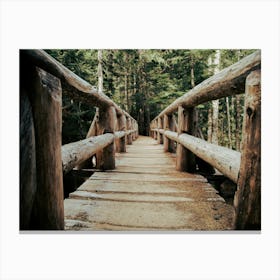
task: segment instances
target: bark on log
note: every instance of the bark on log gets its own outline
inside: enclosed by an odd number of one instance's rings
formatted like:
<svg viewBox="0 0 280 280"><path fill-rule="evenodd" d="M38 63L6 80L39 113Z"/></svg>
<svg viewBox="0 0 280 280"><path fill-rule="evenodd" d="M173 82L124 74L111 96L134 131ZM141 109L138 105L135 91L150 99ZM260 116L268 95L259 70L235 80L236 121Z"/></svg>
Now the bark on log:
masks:
<svg viewBox="0 0 280 280"><path fill-rule="evenodd" d="M177 131L175 117L173 114L168 116L169 127L170 131ZM172 153L175 153L176 152L176 148L175 143L173 140L170 140L168 144L168 151Z"/></svg>
<svg viewBox="0 0 280 280"><path fill-rule="evenodd" d="M183 145L179 142L178 144L177 142L176 159L176 170L180 171L195 172L196 170L196 165L195 158L194 154ZM193 109L185 109L181 106L179 106L178 111L178 135L179 135L183 133L187 133L192 134L193 128Z"/></svg>
<svg viewBox="0 0 280 280"><path fill-rule="evenodd" d="M235 214L234 225L236 229L259 230L261 229L261 71L253 71L247 78L246 83L245 106L243 129L243 134L240 171L237 184L237 191L234 198Z"/></svg>
<svg viewBox="0 0 280 280"><path fill-rule="evenodd" d="M32 219L30 227L37 230L60 230L64 229L64 202L62 172L61 149L62 112L61 110L62 94L60 80L43 70L36 68L33 78L29 82L33 84L32 89L29 93L29 97L32 105L35 131L36 147L36 161L37 183L37 189L33 206L32 215Z"/></svg>
<svg viewBox="0 0 280 280"><path fill-rule="evenodd" d="M20 92L20 230L26 230L30 229L30 225L32 209L36 191L37 187L36 178L36 159L35 138L34 125L31 106L30 102L23 84L24 84L25 80L21 71Z"/></svg>
<svg viewBox="0 0 280 280"><path fill-rule="evenodd" d="M98 134L101 135L107 133L112 133L114 134L115 127L116 113L115 108L112 106L104 110L100 108L99 115L98 130ZM115 143L113 142L103 149L103 151L96 153L96 157L97 161L96 167L99 169L106 170L110 170L115 169Z"/></svg>
<svg viewBox="0 0 280 280"><path fill-rule="evenodd" d="M224 97L233 95L238 94L244 92L245 86L245 80L248 74L252 71L260 68L261 60L261 51L257 51L252 54L246 57L234 64L225 69L196 86L188 92L181 97L177 99L157 116L156 118L164 116L164 113L168 115L177 110L178 106L189 107L194 107L198 105L206 102Z"/></svg>
<svg viewBox="0 0 280 280"><path fill-rule="evenodd" d="M106 147L114 141L114 135L110 133L108 133L101 135L87 138L83 140L76 142L67 144L62 146L62 162L63 170L64 174L68 173L71 170L77 165L92 157L92 156Z"/></svg>

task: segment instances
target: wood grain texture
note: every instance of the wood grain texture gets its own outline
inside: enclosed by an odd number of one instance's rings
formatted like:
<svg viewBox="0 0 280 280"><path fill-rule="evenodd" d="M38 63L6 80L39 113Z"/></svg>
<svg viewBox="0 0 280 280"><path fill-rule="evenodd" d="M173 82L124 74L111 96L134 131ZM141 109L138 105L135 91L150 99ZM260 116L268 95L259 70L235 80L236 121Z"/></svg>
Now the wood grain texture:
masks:
<svg viewBox="0 0 280 280"><path fill-rule="evenodd" d="M246 82L245 105L245 109L243 127L243 134L240 171L237 184L237 191L234 199L235 213L235 217L234 221L236 229L261 230L261 71L254 71L247 77Z"/></svg>
<svg viewBox="0 0 280 280"><path fill-rule="evenodd" d="M62 95L61 85L59 79L41 69L35 68L34 79L29 81L32 85L29 95L31 101L33 113L35 131L36 147L37 189L33 207L31 228L39 230L59 230L64 229L63 187L62 174L61 147L62 113L61 109Z"/></svg>

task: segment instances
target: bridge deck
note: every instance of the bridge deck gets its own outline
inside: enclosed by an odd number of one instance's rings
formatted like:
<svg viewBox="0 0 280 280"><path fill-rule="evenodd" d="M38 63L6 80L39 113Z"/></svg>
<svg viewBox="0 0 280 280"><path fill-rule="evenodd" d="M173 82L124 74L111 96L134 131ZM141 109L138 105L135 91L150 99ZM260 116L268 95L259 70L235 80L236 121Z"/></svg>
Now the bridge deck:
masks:
<svg viewBox="0 0 280 280"><path fill-rule="evenodd" d="M65 230L132 230L136 231L143 230L222 230L231 229L231 224L233 212L233 208L225 203L214 188L202 176L175 171L175 155L163 152L163 147L150 138L140 136L133 144L127 147L127 153L116 154L116 169L112 171L96 172L83 184L65 200Z"/></svg>

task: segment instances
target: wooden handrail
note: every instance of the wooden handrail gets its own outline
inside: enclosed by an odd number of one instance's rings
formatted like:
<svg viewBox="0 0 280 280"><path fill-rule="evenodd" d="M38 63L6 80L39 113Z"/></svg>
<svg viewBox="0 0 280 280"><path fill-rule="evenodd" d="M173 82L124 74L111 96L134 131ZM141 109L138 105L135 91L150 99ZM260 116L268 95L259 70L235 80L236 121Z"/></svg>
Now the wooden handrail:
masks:
<svg viewBox="0 0 280 280"><path fill-rule="evenodd" d="M177 142L181 144L186 148L205 161L210 164L234 182L237 183L239 170L240 168L240 163L241 153L228 148L213 144L206 141L190 135L186 134L182 134L178 136L178 134L174 132L168 131L163 131L164 135L170 139ZM163 132L159 130L161 134Z"/></svg>
<svg viewBox="0 0 280 280"><path fill-rule="evenodd" d="M180 106L182 106L186 108L190 107L194 107L205 102L225 97L242 93L245 91L245 80L249 73L257 69L260 69L261 61L261 51L257 51L252 54L242 59L236 63L226 68L220 72L207 79L176 100L166 108L156 117L152 120L155 120L159 118L172 113Z"/></svg>
<svg viewBox="0 0 280 280"><path fill-rule="evenodd" d="M261 52L257 51L206 80L176 100L161 112L157 117L153 119L150 125L151 136L157 139L157 143L162 143L163 137L164 151L173 152L174 142L176 142L176 169L182 171L195 172L196 168L196 162L195 155L208 164L216 168L231 180L237 184L237 191L234 198L234 206L235 210L234 225L235 229L260 229L261 218L260 209L261 193L260 195L261 174L260 170L261 128L260 114L261 108L261 80L260 68L261 66ZM224 97L242 93L245 92L245 103L243 131L243 145L240 153L227 148L212 144L205 141L192 135L195 130L195 111L194 107L202 103ZM173 113L178 109L178 121L177 132L174 132L174 117Z"/></svg>
<svg viewBox="0 0 280 280"><path fill-rule="evenodd" d="M21 113L20 125L21 145L21 180L20 191L21 207L20 214L20 230L35 229L39 230L46 229L64 229L63 176L77 165L84 164L86 160L95 154L97 161L97 168L105 170L115 168L115 153L116 147L121 152L125 152L126 143L132 144L138 134L138 126L136 120L105 95L75 74L42 50L20 50L20 91ZM70 143L61 147L62 113L62 94L66 94L72 98L99 108L88 134L88 138L74 143ZM23 152L25 148L27 152Z"/></svg>

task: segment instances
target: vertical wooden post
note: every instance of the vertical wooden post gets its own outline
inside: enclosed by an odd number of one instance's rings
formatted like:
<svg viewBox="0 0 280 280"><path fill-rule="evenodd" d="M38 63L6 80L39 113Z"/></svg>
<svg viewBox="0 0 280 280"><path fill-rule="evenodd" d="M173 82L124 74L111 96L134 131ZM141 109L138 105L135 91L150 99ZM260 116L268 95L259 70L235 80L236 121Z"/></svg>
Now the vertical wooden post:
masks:
<svg viewBox="0 0 280 280"><path fill-rule="evenodd" d="M116 114L115 107L111 106L107 108L99 108L99 112L98 133L99 135L107 133L114 133L115 129ZM96 154L97 163L96 166L99 169L106 170L110 170L115 169L115 143L113 142L101 151Z"/></svg>
<svg viewBox="0 0 280 280"><path fill-rule="evenodd" d="M164 152L168 152L169 142L170 140L164 135L163 139L164 147ZM163 126L164 130L169 130L169 120L168 115L164 115L164 124Z"/></svg>
<svg viewBox="0 0 280 280"><path fill-rule="evenodd" d="M35 131L36 147L36 162L37 188L32 211L32 216L30 228L38 230L60 230L64 229L64 202L62 170L61 150L62 114L61 103L62 105L62 93L60 80L48 73L36 67L34 70L33 80L29 80L32 85L29 94L32 106Z"/></svg>
<svg viewBox="0 0 280 280"><path fill-rule="evenodd" d="M122 114L118 119L118 126L120 131L126 131L126 118L124 114ZM119 140L119 152L126 152L126 136L125 136L121 138Z"/></svg>
<svg viewBox="0 0 280 280"><path fill-rule="evenodd" d="M157 120L154 120L153 123L154 123L153 127L154 129L158 129L157 124L158 124ZM157 140L157 131L154 131L154 140Z"/></svg>
<svg viewBox="0 0 280 280"><path fill-rule="evenodd" d="M131 130L132 128L131 118L129 117L127 117L127 123L126 121L127 126L127 130ZM132 144L132 136L130 132L127 136L127 144L130 145Z"/></svg>
<svg viewBox="0 0 280 280"><path fill-rule="evenodd" d="M248 75L246 80L245 99L245 108L243 126L243 134L240 170L237 185L237 190L234 199L235 214L234 221L234 226L236 229L259 230L261 229L261 74L260 70L256 70Z"/></svg>
<svg viewBox="0 0 280 280"><path fill-rule="evenodd" d="M132 133L132 141L135 141L136 139L135 131ZM135 130L135 121L133 119L132 122L132 129Z"/></svg>
<svg viewBox="0 0 280 280"><path fill-rule="evenodd" d="M178 143L177 142L176 161L176 169L179 171L195 172L196 168L195 157L193 153L188 150L182 145ZM188 109L184 109L181 105L178 108L178 135L185 133L192 134L193 116L193 108Z"/></svg>
<svg viewBox="0 0 280 280"><path fill-rule="evenodd" d="M157 140L158 144L163 144L163 136L158 130L158 135ZM163 125L162 124L162 119L160 116L158 119L158 129L162 129Z"/></svg>
<svg viewBox="0 0 280 280"><path fill-rule="evenodd" d="M172 113L172 115L168 115L168 119L169 129L171 131L175 131L175 117ZM176 152L175 143L174 141L169 139L168 146L168 151L172 153L175 153Z"/></svg>
<svg viewBox="0 0 280 280"><path fill-rule="evenodd" d="M36 192L37 187L36 176L36 156L34 123L33 118L32 112L32 108L28 96L28 92L26 92L27 89L24 84L28 80L23 75L22 71L24 71L27 69L21 69L20 76L20 230L26 230L30 229L31 216L33 204Z"/></svg>

